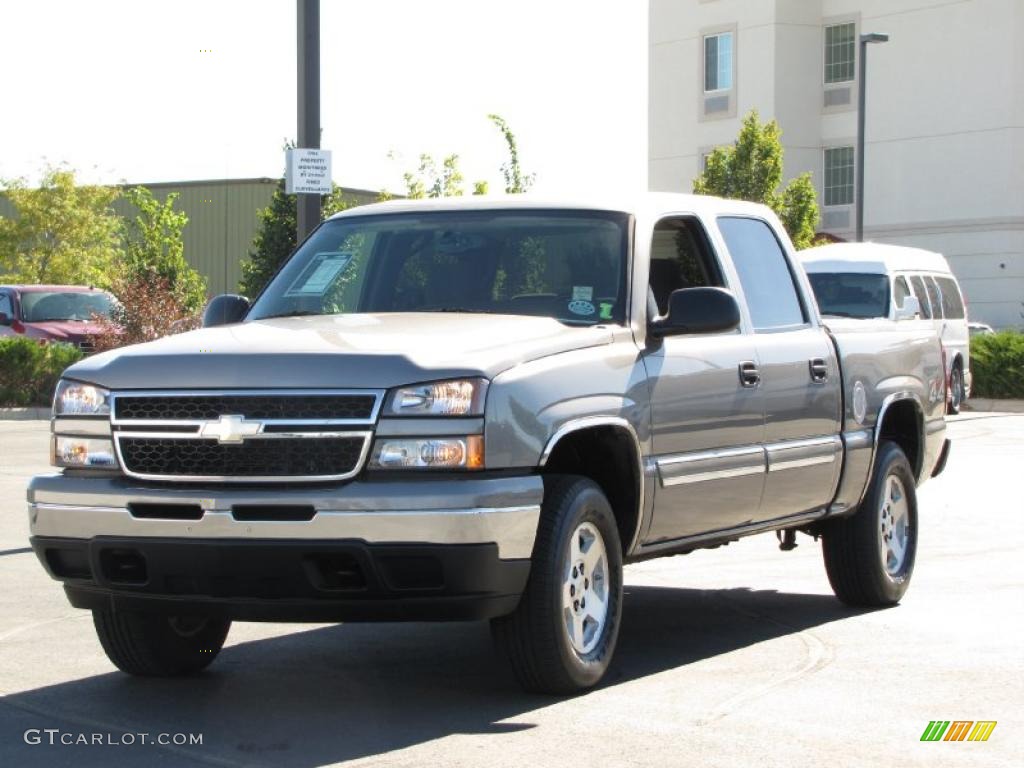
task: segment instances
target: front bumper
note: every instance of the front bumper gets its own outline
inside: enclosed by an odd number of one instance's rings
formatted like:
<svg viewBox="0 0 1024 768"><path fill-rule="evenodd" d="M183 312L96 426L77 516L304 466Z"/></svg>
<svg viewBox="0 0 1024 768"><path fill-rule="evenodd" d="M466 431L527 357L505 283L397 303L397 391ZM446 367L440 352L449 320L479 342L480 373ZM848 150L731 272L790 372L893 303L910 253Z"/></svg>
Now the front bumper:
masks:
<svg viewBox="0 0 1024 768"><path fill-rule="evenodd" d="M526 581L544 489L538 476L486 478L455 476L362 482L320 487L217 487L157 486L115 477L87 477L57 474L34 477L27 493L33 547L52 576L62 581L73 605L92 609L106 604L128 610L212 613L242 620L300 621L469 619L500 615L514 609ZM308 519L280 519L277 510L309 509ZM161 505L156 517L147 505ZM253 508L266 512L252 518Z"/></svg>

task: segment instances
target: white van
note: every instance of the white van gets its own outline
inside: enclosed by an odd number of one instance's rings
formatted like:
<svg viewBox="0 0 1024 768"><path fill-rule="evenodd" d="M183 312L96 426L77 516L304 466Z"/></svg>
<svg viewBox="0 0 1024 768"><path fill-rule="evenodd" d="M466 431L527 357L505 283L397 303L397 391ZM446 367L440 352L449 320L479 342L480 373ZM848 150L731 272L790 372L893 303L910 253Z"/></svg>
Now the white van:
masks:
<svg viewBox="0 0 1024 768"><path fill-rule="evenodd" d="M812 285L822 315L855 318L886 318L893 321L933 322L942 342L946 361L948 411L957 414L971 387L968 322L965 305L959 286L943 255L922 249L875 243L839 243L803 250L798 253Z"/></svg>

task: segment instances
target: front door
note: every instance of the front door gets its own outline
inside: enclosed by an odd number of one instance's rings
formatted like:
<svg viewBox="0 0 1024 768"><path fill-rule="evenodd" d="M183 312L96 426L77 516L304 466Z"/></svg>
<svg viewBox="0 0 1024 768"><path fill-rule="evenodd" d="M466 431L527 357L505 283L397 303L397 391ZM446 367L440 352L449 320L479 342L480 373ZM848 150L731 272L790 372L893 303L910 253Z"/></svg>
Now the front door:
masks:
<svg viewBox="0 0 1024 768"><path fill-rule="evenodd" d="M649 343L644 360L651 383L652 436L656 478L653 519L644 541L649 544L735 527L757 518L765 475L763 397L756 377L757 365L754 334L747 327L716 334L671 336L656 344ZM708 286L728 287L702 225L695 217L676 217L662 220L655 229L650 262L649 314L666 312L669 293L680 288Z"/></svg>

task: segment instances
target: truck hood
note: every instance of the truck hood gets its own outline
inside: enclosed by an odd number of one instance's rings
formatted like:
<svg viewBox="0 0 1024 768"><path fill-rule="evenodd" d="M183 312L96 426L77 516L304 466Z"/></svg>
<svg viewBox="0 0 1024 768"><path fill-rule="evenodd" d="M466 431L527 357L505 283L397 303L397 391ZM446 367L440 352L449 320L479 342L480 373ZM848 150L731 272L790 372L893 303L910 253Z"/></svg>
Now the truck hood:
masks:
<svg viewBox="0 0 1024 768"><path fill-rule="evenodd" d="M385 313L267 319L185 333L92 356L69 368L65 375L112 389L251 388L295 387L370 388L381 389L435 379L464 376L492 377L519 363L567 351L611 343L612 331L604 327L569 327L553 319L523 316L449 313Z"/></svg>

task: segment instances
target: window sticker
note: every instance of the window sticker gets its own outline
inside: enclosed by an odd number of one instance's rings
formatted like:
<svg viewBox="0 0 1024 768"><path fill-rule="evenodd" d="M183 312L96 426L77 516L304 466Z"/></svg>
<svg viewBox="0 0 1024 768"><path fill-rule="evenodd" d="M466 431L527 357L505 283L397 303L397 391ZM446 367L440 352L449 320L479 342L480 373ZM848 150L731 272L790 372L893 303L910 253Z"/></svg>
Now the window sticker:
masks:
<svg viewBox="0 0 1024 768"><path fill-rule="evenodd" d="M591 302L593 298L593 286L573 286L572 297L573 301L578 301Z"/></svg>
<svg viewBox="0 0 1024 768"><path fill-rule="evenodd" d="M600 302L599 307L599 318L603 320L611 320L613 317L613 303L609 302Z"/></svg>
<svg viewBox="0 0 1024 768"><path fill-rule="evenodd" d="M576 315L589 316L594 314L596 310L594 306L591 302L582 300L575 300L568 303L568 311Z"/></svg>
<svg viewBox="0 0 1024 768"><path fill-rule="evenodd" d="M354 257L354 253L350 251L338 251L334 252L322 252L315 254L309 263L292 284L284 295L288 297L323 296L340 273Z"/></svg>

